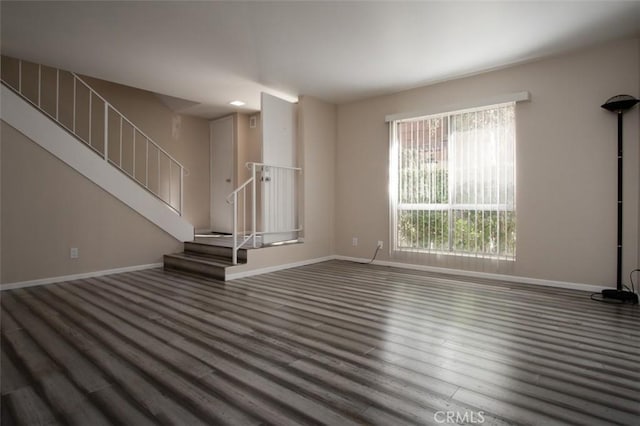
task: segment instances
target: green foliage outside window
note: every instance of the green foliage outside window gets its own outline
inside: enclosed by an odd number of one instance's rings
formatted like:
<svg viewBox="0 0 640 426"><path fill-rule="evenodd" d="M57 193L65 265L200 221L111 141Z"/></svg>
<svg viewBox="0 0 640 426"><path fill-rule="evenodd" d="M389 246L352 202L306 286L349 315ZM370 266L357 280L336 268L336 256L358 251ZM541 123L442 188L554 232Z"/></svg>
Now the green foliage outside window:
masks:
<svg viewBox="0 0 640 426"><path fill-rule="evenodd" d="M449 211L411 210L399 211L398 218L398 244L400 248L437 251L447 251L452 250L465 253L477 253L502 256L514 256L516 240L515 228L516 222L514 212L504 211L452 210L453 231L450 239L449 231L450 227Z"/></svg>

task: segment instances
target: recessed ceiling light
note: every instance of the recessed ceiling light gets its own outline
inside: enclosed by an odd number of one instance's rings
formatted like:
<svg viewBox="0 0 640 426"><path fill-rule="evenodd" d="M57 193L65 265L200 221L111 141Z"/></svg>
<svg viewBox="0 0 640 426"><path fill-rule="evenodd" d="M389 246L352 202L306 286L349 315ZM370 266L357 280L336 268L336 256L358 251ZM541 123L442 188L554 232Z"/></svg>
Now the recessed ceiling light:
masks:
<svg viewBox="0 0 640 426"><path fill-rule="evenodd" d="M235 100L230 102L228 102L232 105L240 107L245 105L245 102L239 100Z"/></svg>

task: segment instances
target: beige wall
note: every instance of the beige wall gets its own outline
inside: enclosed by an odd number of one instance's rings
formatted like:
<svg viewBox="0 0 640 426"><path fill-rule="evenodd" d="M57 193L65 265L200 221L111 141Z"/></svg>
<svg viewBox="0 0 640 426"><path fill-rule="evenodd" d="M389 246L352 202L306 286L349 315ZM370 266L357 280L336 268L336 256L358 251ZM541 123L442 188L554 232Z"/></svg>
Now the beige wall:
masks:
<svg viewBox="0 0 640 426"><path fill-rule="evenodd" d="M299 116L299 134L302 142L299 152L303 159L303 209L302 222L305 244L310 243L317 244L322 253L334 254L334 239L333 230L335 226L335 186L336 182L335 171L336 145L336 106L319 100L309 96L304 96L300 99L298 112Z"/></svg>
<svg viewBox="0 0 640 426"><path fill-rule="evenodd" d="M378 258L389 260L388 163L388 127L384 120L387 114L425 110L437 110L451 104L469 103L512 92L530 91L532 100L517 105L517 262L480 260L443 255L397 256L390 260L441 267L508 274L527 277L608 286L615 285L616 241L616 120L614 115L599 107L607 98L620 93L640 96L640 66L639 39L634 39L610 44L572 54L461 79L339 106L338 113L336 180L336 216L335 239L337 254L364 258L372 256L377 240L385 240L385 249ZM627 276L638 260L639 128L639 108L625 115L625 213L624 272ZM351 247L352 236L359 236L359 247Z"/></svg>
<svg viewBox="0 0 640 426"><path fill-rule="evenodd" d="M332 255L334 251L334 210L336 131L336 106L308 96L300 97L298 108L298 152L299 164L303 170L303 207L302 218L304 229L304 244L299 244L255 250L250 253L250 265L233 267L233 273L320 258Z"/></svg>
<svg viewBox="0 0 640 426"><path fill-rule="evenodd" d="M2 120L0 137L2 224L0 282L7 283L53 277L161 262L163 254L180 251L182 244L41 148ZM72 246L79 249L79 259L70 259L69 251Z"/></svg>

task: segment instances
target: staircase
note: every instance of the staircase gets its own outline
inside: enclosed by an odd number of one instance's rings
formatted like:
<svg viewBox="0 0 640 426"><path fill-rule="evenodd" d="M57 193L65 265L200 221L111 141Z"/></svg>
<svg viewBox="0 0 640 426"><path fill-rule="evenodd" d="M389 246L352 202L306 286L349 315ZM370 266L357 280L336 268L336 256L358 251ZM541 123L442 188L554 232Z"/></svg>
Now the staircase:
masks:
<svg viewBox="0 0 640 426"><path fill-rule="evenodd" d="M271 164L250 162L245 165L251 172L251 176L227 197L233 216L233 230L230 236L215 238L194 238L194 228L183 216L185 167L75 73L2 55L0 96L2 100L0 118L85 177L184 244L184 252L164 255L164 268L223 280L227 279L229 268L241 264L247 264L248 250L268 246L275 246L298 241L299 231L297 191L301 168Z"/></svg>
<svg viewBox="0 0 640 426"><path fill-rule="evenodd" d="M234 207L234 232L232 236L217 238L194 238L193 226L182 217L185 169L179 162L126 117L75 73L2 56L3 67L1 82L2 107L0 117L52 154L184 244L184 252L164 256L164 269L226 280L228 267L247 263L247 248L259 248L262 238L256 230L255 189L257 164L252 164L252 178L231 195L228 201ZM251 182L253 186L251 209L252 224L247 223L248 197L246 191ZM131 146L127 147L123 140L123 135L131 135ZM238 220L241 214L244 219L241 224ZM161 168L161 161L169 166ZM239 232L239 226L246 231Z"/></svg>
<svg viewBox="0 0 640 426"><path fill-rule="evenodd" d="M140 129L77 75L71 72L3 56L1 86L2 107L0 111L0 118L85 177L181 242L193 239L193 226L183 218L183 188L185 171L183 165ZM122 136L131 135L131 144L127 146Z"/></svg>
<svg viewBox="0 0 640 426"><path fill-rule="evenodd" d="M214 239L200 239L196 238L196 241L184 243L184 251L181 253L164 255L164 269L167 270L189 273L221 280L226 280L226 273L228 268L234 266L232 258L234 248L217 245ZM247 249L241 248L237 250L237 264L245 264L247 261Z"/></svg>

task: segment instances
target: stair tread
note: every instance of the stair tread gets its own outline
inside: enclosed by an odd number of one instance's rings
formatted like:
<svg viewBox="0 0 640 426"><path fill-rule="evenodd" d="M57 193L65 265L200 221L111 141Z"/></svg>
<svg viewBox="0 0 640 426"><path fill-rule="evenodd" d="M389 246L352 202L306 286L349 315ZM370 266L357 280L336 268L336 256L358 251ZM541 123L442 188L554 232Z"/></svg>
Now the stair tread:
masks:
<svg viewBox="0 0 640 426"><path fill-rule="evenodd" d="M232 247L220 244L221 245L204 242L198 241L190 241L186 244L213 247L232 250ZM245 248L238 248L238 251L242 251L245 252L248 250Z"/></svg>

